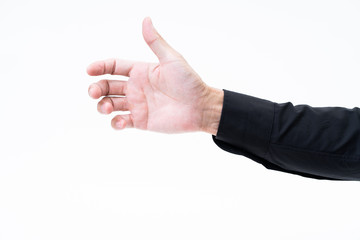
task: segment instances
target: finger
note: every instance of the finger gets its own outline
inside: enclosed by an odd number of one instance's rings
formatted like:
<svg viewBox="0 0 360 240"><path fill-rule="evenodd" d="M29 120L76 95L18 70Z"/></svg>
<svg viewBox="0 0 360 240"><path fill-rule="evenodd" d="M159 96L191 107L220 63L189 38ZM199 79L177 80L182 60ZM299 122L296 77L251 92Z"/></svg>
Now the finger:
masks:
<svg viewBox="0 0 360 240"><path fill-rule="evenodd" d="M101 96L114 95L120 95L124 96L126 95L127 85L127 81L113 80L101 80L100 82L94 83L90 85L88 90L89 96L95 99L97 99L101 97Z"/></svg>
<svg viewBox="0 0 360 240"><path fill-rule="evenodd" d="M96 76L106 74L116 75L129 76L129 74L134 64L134 62L125 60L117 59L106 59L108 60L97 61L89 65L87 69L87 73L92 76Z"/></svg>
<svg viewBox="0 0 360 240"><path fill-rule="evenodd" d="M130 114L126 114L128 115L118 115L113 118L111 122L112 127L117 130L120 130L125 128L130 128L134 127L132 119Z"/></svg>
<svg viewBox="0 0 360 240"><path fill-rule="evenodd" d="M99 112L105 114L109 114L113 112L114 111L129 111L128 103L126 98L122 97L105 97L99 102L97 108Z"/></svg>
<svg viewBox="0 0 360 240"><path fill-rule="evenodd" d="M180 56L180 54L175 51L160 35L154 27L150 18L151 17L148 17L143 20L143 28L142 30L144 39L149 46L158 58L160 62L164 62L173 60Z"/></svg>

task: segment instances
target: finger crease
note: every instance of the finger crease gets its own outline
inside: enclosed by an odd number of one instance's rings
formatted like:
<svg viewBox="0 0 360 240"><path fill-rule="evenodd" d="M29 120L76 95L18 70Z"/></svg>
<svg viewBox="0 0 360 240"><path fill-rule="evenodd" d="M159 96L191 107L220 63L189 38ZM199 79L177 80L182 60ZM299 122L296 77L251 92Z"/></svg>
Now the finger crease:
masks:
<svg viewBox="0 0 360 240"><path fill-rule="evenodd" d="M106 72L106 64L107 63L103 62L103 69L102 67L103 71L102 75L104 75Z"/></svg>
<svg viewBox="0 0 360 240"><path fill-rule="evenodd" d="M114 102L112 98L109 98L110 101L112 105L114 110L115 110L115 107Z"/></svg>
<svg viewBox="0 0 360 240"><path fill-rule="evenodd" d="M106 94L104 95L109 95L110 93L110 85L108 80L106 80Z"/></svg>
<svg viewBox="0 0 360 240"><path fill-rule="evenodd" d="M115 58L113 61L113 67L111 73L113 75L115 73L117 62Z"/></svg>

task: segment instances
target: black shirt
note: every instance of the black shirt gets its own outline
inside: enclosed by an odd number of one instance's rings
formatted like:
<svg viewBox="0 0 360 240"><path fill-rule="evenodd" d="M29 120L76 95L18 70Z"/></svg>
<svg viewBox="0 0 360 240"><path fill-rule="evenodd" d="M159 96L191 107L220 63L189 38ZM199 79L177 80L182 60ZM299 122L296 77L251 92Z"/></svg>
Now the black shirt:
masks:
<svg viewBox="0 0 360 240"><path fill-rule="evenodd" d="M290 103L280 104L234 92L224 90L224 103L217 135L212 137L216 144L221 148L232 153L243 155L263 165L267 168L319 179L344 180L360 180L360 112L358 108L350 109L334 107L316 108L305 105L294 106Z"/></svg>

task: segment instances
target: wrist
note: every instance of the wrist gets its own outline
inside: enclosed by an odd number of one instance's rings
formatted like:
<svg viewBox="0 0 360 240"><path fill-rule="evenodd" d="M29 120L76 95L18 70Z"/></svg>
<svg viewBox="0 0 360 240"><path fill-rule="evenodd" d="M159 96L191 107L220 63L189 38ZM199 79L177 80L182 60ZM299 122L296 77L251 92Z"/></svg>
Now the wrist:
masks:
<svg viewBox="0 0 360 240"><path fill-rule="evenodd" d="M212 134L212 135L216 135L218 130L219 125L223 106L224 92L223 90L218 89L210 87L208 87L207 93L204 100L203 104L202 113L202 119L200 129L201 131Z"/></svg>

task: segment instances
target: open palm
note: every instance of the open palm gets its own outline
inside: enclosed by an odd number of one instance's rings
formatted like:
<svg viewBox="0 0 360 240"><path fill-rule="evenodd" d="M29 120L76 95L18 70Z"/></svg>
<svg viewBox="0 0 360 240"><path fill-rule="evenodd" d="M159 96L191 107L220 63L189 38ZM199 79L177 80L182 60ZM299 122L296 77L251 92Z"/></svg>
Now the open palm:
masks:
<svg viewBox="0 0 360 240"><path fill-rule="evenodd" d="M118 115L112 119L112 126L116 129L122 129L126 127L132 127L147 130L170 133L202 130L203 119L204 115L204 106L211 90L187 63L183 57L168 45L162 37L157 32L153 26L150 18L145 18L143 24L143 35L146 42L159 59L159 63L153 63L135 62L117 59L110 59L96 62L90 65L87 70L89 75L95 76L105 74L120 75L129 77L127 81L113 80L102 80L89 86L89 95L96 99L104 96L98 104L98 110L102 113L108 114L114 111L129 111L129 114Z"/></svg>

